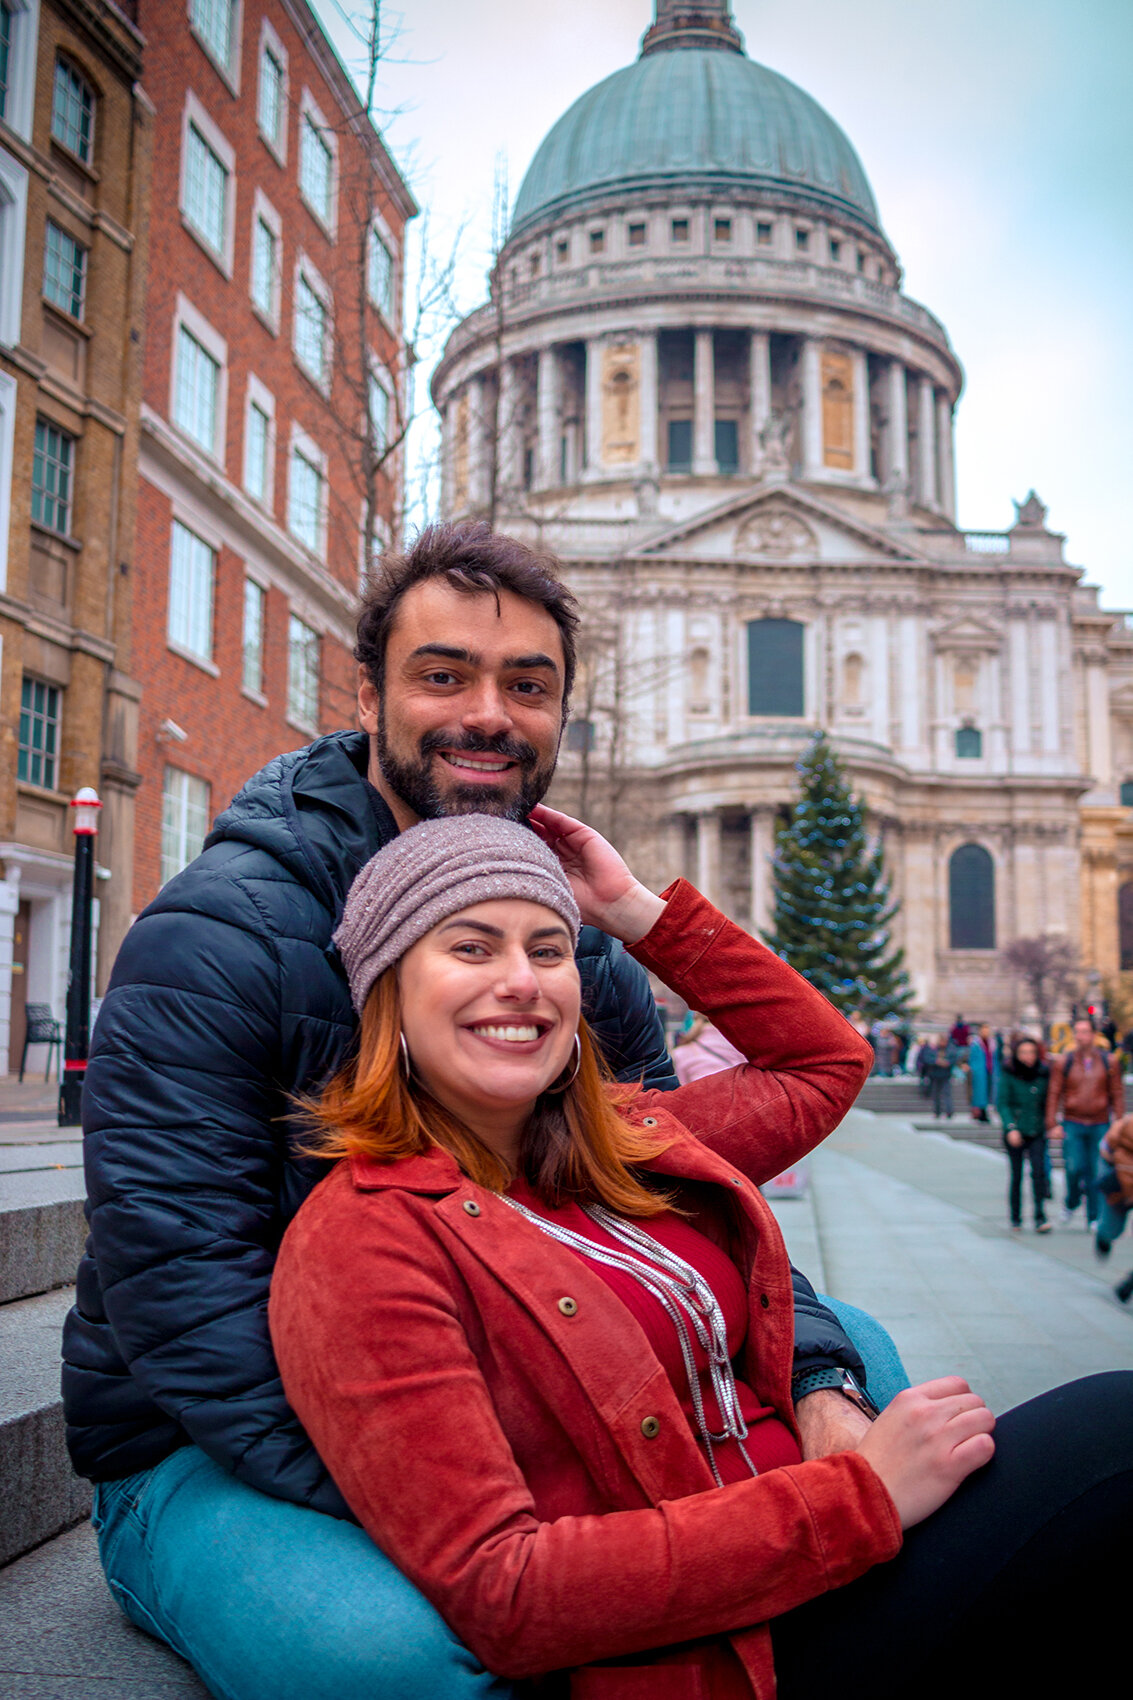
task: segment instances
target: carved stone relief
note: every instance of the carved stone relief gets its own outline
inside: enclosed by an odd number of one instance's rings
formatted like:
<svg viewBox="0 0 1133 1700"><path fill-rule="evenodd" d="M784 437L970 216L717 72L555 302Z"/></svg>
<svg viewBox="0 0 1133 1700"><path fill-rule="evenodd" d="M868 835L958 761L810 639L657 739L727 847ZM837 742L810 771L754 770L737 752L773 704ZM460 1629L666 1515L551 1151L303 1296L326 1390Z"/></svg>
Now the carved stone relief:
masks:
<svg viewBox="0 0 1133 1700"><path fill-rule="evenodd" d="M818 554L818 541L810 527L796 515L783 508L762 509L748 519L738 530L735 542L736 552L743 555L760 556L781 560L806 558Z"/></svg>

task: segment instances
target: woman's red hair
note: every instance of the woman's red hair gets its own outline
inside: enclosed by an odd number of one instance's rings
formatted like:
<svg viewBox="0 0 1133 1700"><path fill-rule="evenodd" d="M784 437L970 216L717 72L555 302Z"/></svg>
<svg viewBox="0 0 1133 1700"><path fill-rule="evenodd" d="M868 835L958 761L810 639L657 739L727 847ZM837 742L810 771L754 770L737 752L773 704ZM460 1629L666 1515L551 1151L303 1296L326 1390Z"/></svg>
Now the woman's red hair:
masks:
<svg viewBox="0 0 1133 1700"><path fill-rule="evenodd" d="M390 968L375 982L362 1012L357 1053L316 1098L303 1103L314 1129L311 1153L332 1159L364 1155L385 1163L423 1153L435 1145L449 1151L472 1182L502 1193L514 1178L505 1162L413 1080L406 1078L401 1057L401 1010L396 968ZM616 1088L584 1021L579 1021L580 1057L576 1078L564 1092L541 1094L524 1134L521 1162L525 1178L543 1200L553 1205L572 1199L594 1200L621 1214L648 1218L670 1207L668 1197L645 1186L632 1169L656 1153L664 1143L634 1127L619 1110L635 1095L632 1087Z"/></svg>

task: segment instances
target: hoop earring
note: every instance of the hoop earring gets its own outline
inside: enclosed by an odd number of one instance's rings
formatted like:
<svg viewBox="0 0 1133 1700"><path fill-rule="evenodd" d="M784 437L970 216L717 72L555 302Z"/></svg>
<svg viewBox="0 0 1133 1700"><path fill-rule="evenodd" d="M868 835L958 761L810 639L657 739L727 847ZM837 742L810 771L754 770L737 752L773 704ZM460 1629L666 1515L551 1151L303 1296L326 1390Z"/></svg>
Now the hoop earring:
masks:
<svg viewBox="0 0 1133 1700"><path fill-rule="evenodd" d="M401 1062L405 1077L408 1082L412 1077L412 1068L410 1056L403 1030L399 1035Z"/></svg>
<svg viewBox="0 0 1133 1700"><path fill-rule="evenodd" d="M543 1090L554 1095L560 1095L569 1089L578 1076L581 1064L581 1042L579 1034L576 1030L574 1037L574 1068L566 1079L554 1082Z"/></svg>

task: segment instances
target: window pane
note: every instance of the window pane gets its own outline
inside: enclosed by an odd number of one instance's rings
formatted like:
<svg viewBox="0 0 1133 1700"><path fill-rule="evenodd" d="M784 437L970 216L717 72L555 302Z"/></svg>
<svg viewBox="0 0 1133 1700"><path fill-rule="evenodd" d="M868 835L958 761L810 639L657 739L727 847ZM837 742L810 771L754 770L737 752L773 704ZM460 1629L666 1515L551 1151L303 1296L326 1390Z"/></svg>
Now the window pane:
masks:
<svg viewBox="0 0 1133 1700"><path fill-rule="evenodd" d="M263 673L263 651L265 592L261 586L251 579L245 579L243 622L243 655L242 682L245 690L258 694L262 693Z"/></svg>
<svg viewBox="0 0 1133 1700"><path fill-rule="evenodd" d="M290 471L288 525L293 535L313 552L318 553L320 544L323 475L320 470L297 449L292 452Z"/></svg>
<svg viewBox="0 0 1133 1700"><path fill-rule="evenodd" d="M296 616L291 615L289 626L288 714L293 719L313 728L318 725L318 635Z"/></svg>
<svg viewBox="0 0 1133 1700"><path fill-rule="evenodd" d="M321 381L325 377L326 341L326 310L321 300L305 277L300 273L295 294L295 351L298 358L310 373Z"/></svg>
<svg viewBox="0 0 1133 1700"><path fill-rule="evenodd" d="M734 474L738 469L739 464L738 443L738 422L734 420L719 419L715 420L715 456L719 472L725 474Z"/></svg>
<svg viewBox="0 0 1133 1700"><path fill-rule="evenodd" d="M5 117L7 113L7 100L9 85L13 15L11 8L0 0L0 117Z"/></svg>
<svg viewBox="0 0 1133 1700"><path fill-rule="evenodd" d="M93 136L93 94L85 80L63 60L57 60L55 68L51 125L52 135L86 164L91 160Z"/></svg>
<svg viewBox="0 0 1133 1700"><path fill-rule="evenodd" d="M369 377L368 389L369 393L369 410L374 447L380 454L386 450L388 440L390 397L375 375L371 373Z"/></svg>
<svg viewBox="0 0 1133 1700"><path fill-rule="evenodd" d="M171 642L205 660L212 660L212 617L215 558L211 548L179 522L174 521L172 530L168 635Z"/></svg>
<svg viewBox="0 0 1133 1700"><path fill-rule="evenodd" d="M47 299L77 319L83 317L87 253L75 239L48 219L46 226L44 275L43 291Z"/></svg>
<svg viewBox="0 0 1133 1700"><path fill-rule="evenodd" d="M192 0L191 17L193 26L217 61L227 68L230 64L232 40L232 22L233 0Z"/></svg>
<svg viewBox="0 0 1133 1700"><path fill-rule="evenodd" d="M179 327L177 351L177 377L174 401L174 422L210 453L214 452L217 433L217 409L220 367L185 327Z"/></svg>
<svg viewBox="0 0 1133 1700"><path fill-rule="evenodd" d="M692 420L672 420L668 422L667 463L668 471L685 472L691 470L692 448Z"/></svg>
<svg viewBox="0 0 1133 1700"><path fill-rule="evenodd" d="M200 854L208 828L209 806L209 788L206 782L167 765L163 774L162 815L161 881L165 884Z"/></svg>
<svg viewBox="0 0 1133 1700"><path fill-rule="evenodd" d="M978 758L982 756L982 734L979 729L970 727L963 727L956 730L955 741L956 756L960 758Z"/></svg>
<svg viewBox="0 0 1133 1700"><path fill-rule="evenodd" d="M270 49L265 47L261 53L258 96L258 123L263 134L277 146L280 140L283 78L282 68Z"/></svg>
<svg viewBox="0 0 1133 1700"><path fill-rule="evenodd" d="M34 446L32 486L32 520L65 536L70 531L73 439L49 422L41 419L36 422Z"/></svg>
<svg viewBox="0 0 1133 1700"><path fill-rule="evenodd" d="M275 282L277 274L276 253L276 237L269 225L261 218L256 218L253 243L253 262L252 293L255 304L267 315L274 316L276 291Z"/></svg>
<svg viewBox="0 0 1133 1700"><path fill-rule="evenodd" d="M802 623L783 619L765 619L748 623L748 677L749 715L800 717L804 713L803 630Z"/></svg>
<svg viewBox="0 0 1133 1700"><path fill-rule="evenodd" d="M56 788L56 769L60 692L58 688L26 676L22 679L17 772L20 780L52 789Z"/></svg>
<svg viewBox="0 0 1133 1700"><path fill-rule="evenodd" d="M967 844L959 847L953 854L949 862L950 948L955 949L995 949L994 863L990 853L979 844Z"/></svg>
<svg viewBox="0 0 1133 1700"><path fill-rule="evenodd" d="M331 150L311 118L305 115L301 125L300 154L300 186L304 197L323 222L329 224L331 215L332 161Z"/></svg>
<svg viewBox="0 0 1133 1700"><path fill-rule="evenodd" d="M228 171L194 126L190 125L187 132L185 184L185 214L191 224L218 254L224 253Z"/></svg>
<svg viewBox="0 0 1133 1700"><path fill-rule="evenodd" d="M1122 806L1129 807L1133 807L1133 781L1125 781L1121 783L1120 792L1120 802Z"/></svg>
<svg viewBox="0 0 1133 1700"><path fill-rule="evenodd" d="M248 410L246 431L244 480L247 491L258 500L266 501L268 488L268 459L270 435L270 421L268 415L257 404L251 404Z"/></svg>
<svg viewBox="0 0 1133 1700"><path fill-rule="evenodd" d="M393 256L380 234L372 227L369 240L369 275L368 286L371 300L388 318L391 314L393 302Z"/></svg>

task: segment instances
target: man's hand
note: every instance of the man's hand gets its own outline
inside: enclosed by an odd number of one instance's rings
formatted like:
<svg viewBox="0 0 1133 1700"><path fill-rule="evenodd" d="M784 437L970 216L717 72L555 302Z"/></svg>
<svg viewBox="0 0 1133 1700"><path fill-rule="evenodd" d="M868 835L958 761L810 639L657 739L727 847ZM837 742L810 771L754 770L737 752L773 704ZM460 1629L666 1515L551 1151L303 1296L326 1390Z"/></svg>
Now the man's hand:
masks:
<svg viewBox="0 0 1133 1700"><path fill-rule="evenodd" d="M559 860L573 890L584 923L593 925L626 944L636 944L653 926L663 912L666 904L637 880L617 851L592 828L541 803L532 810L528 822Z"/></svg>
<svg viewBox="0 0 1133 1700"><path fill-rule="evenodd" d="M1022 1134L1017 1128L1012 1128L1007 1131L1006 1138L1008 1144L1014 1148L1018 1148L1022 1146L1024 1142Z"/></svg>
<svg viewBox="0 0 1133 1700"><path fill-rule="evenodd" d="M797 1404L795 1412L801 1435L804 1460L809 1460L857 1448L864 1434L872 1425L869 1417L835 1388L823 1388L804 1396Z"/></svg>
<svg viewBox="0 0 1133 1700"><path fill-rule="evenodd" d="M960 1377L945 1377L899 1392L856 1445L881 1478L895 1504L903 1530L916 1525L945 1503L968 1475L989 1462L994 1454L994 1415Z"/></svg>

